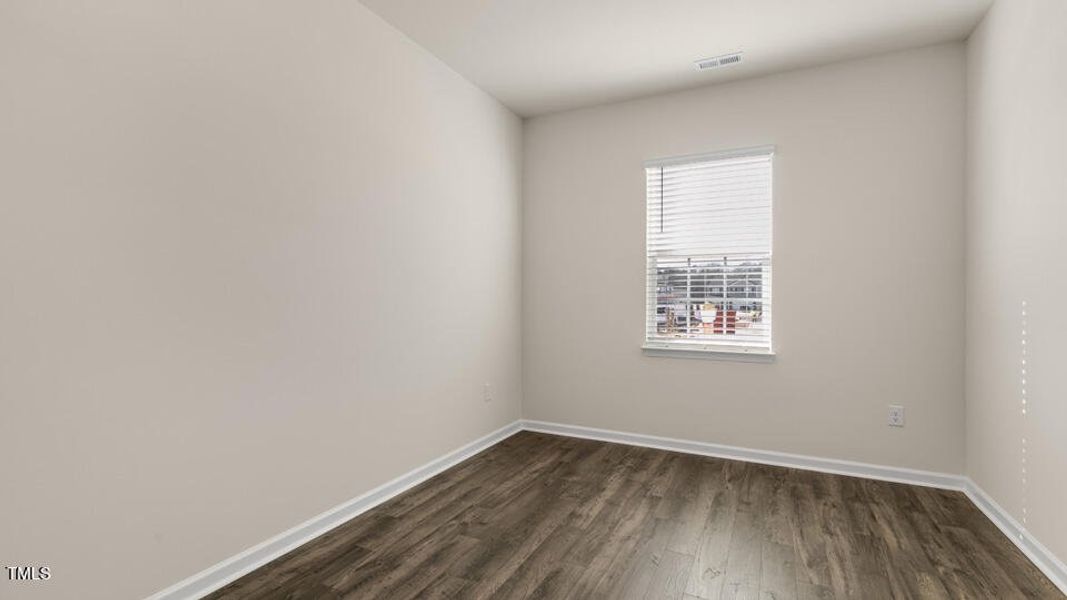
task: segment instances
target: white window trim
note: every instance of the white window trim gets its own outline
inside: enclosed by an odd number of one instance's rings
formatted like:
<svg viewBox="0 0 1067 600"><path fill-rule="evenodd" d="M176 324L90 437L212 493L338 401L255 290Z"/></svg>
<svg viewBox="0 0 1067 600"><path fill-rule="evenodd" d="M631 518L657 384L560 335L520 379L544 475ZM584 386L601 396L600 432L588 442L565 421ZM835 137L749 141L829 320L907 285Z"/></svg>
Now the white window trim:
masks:
<svg viewBox="0 0 1067 600"><path fill-rule="evenodd" d="M777 354L773 351L759 350L750 348L725 346L713 347L702 345L692 348L645 343L641 347L643 355L653 357L682 358L767 363L775 361Z"/></svg>
<svg viewBox="0 0 1067 600"><path fill-rule="evenodd" d="M658 343L645 337L641 349L643 355L653 357L716 360L739 362L768 363L775 362L777 355L775 343L774 329L772 329L768 349L699 342L690 342ZM772 163L777 151L775 144L741 148L704 153L665 157L646 160L643 165L646 169L697 162L771 154ZM774 178L777 171L772 166L771 225L771 271L774 272L774 253L773 249L774 229L774 207L777 197L774 191ZM646 302L648 298L648 273L646 264ZM649 311L646 305L645 320ZM647 321L643 324L647 332Z"/></svg>
<svg viewBox="0 0 1067 600"><path fill-rule="evenodd" d="M651 159L644 162L644 168L669 166L698 162L764 155L772 155L776 153L776 145L765 145L705 153L701 153Z"/></svg>

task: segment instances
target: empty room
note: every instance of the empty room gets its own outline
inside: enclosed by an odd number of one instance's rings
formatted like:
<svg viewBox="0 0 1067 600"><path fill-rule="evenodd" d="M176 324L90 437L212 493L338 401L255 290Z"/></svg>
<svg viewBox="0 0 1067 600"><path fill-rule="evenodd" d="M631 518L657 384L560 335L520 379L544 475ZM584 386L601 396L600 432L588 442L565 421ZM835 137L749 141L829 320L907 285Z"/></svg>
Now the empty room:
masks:
<svg viewBox="0 0 1067 600"><path fill-rule="evenodd" d="M481 599L821 600L1067 598L1067 349L1056 338L1067 328L1067 0L0 0L0 600Z"/></svg>

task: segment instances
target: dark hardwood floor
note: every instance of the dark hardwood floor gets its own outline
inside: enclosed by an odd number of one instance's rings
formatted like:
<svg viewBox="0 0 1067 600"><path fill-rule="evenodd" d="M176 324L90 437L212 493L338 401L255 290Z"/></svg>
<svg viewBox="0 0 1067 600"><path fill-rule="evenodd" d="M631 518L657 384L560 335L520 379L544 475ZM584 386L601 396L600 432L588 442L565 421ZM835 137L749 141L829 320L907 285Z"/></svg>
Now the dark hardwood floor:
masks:
<svg viewBox="0 0 1067 600"><path fill-rule="evenodd" d="M209 596L214 599L255 598L327 599L346 598L612 598L757 599L764 600L847 598L1060 598L1064 597L962 493L745 463L524 431L278 559Z"/></svg>

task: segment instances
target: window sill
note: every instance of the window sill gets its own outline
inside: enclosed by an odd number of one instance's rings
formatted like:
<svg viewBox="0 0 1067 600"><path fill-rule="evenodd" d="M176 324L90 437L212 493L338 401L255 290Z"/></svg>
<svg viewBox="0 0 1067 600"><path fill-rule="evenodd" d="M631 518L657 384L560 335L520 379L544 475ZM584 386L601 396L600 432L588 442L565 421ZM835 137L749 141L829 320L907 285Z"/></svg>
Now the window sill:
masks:
<svg viewBox="0 0 1067 600"><path fill-rule="evenodd" d="M776 361L776 354L772 351L737 348L709 348L699 347L689 348L674 346L652 345L642 345L642 352L645 356L658 357L681 358L715 360L741 362L770 363Z"/></svg>

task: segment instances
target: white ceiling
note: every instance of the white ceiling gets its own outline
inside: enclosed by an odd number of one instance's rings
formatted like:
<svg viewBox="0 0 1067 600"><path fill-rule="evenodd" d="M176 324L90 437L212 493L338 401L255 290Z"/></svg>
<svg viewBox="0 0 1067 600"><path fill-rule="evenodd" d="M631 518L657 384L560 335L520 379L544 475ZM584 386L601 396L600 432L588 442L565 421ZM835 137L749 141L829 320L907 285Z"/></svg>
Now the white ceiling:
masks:
<svg viewBox="0 0 1067 600"><path fill-rule="evenodd" d="M519 114L526 116L703 85L967 37L993 0L361 0L365 5ZM693 61L735 50L744 50L743 64L703 72L695 71Z"/></svg>

